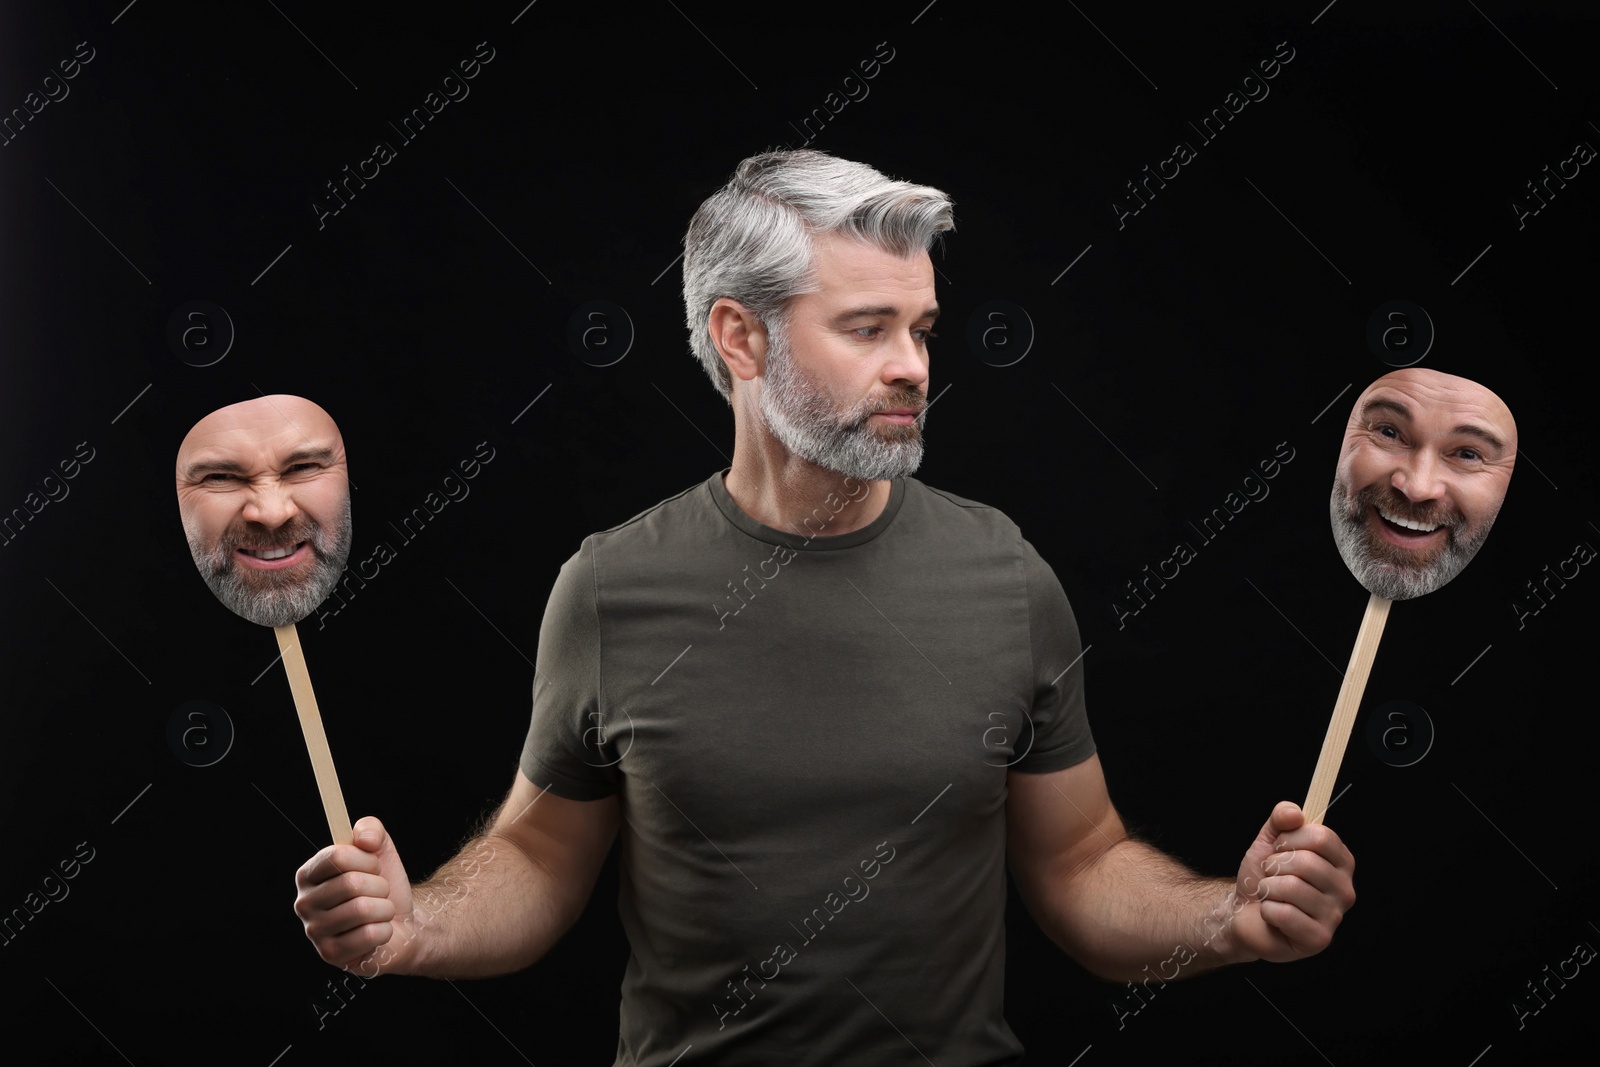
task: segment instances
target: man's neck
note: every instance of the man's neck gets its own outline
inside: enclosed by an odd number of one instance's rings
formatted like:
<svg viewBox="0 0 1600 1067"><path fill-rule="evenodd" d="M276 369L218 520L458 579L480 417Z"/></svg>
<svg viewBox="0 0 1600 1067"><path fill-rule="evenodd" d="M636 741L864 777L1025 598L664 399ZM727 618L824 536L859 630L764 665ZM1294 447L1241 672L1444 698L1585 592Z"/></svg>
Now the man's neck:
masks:
<svg viewBox="0 0 1600 1067"><path fill-rule="evenodd" d="M840 474L796 457L774 441L768 449L736 447L733 463L723 482L730 496L742 511L766 526L788 532L833 536L861 529L879 517L888 503L892 482L885 480L867 481ZM814 512L828 517L825 530L817 531Z"/></svg>

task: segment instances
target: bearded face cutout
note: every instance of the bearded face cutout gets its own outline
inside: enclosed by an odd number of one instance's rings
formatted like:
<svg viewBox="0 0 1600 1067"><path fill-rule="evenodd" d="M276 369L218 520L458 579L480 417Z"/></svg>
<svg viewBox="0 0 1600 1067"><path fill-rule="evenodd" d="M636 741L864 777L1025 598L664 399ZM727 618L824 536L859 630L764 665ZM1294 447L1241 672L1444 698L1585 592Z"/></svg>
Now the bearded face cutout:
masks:
<svg viewBox="0 0 1600 1067"><path fill-rule="evenodd" d="M222 603L241 617L263 626L286 626L308 617L330 595L348 560L352 539L350 500L344 446L338 427L324 409L304 398L274 394L215 410L191 428L180 446L176 463L176 485L181 517L191 553L203 579Z"/></svg>
<svg viewBox="0 0 1600 1067"><path fill-rule="evenodd" d="M1330 501L1330 518L1336 543L1347 567L1370 593L1391 600L1411 599L1438 589L1458 574L1480 549L1503 503L1517 452L1517 430L1509 410L1499 397L1474 381L1430 370L1407 368L1380 377L1358 397L1347 425Z"/></svg>

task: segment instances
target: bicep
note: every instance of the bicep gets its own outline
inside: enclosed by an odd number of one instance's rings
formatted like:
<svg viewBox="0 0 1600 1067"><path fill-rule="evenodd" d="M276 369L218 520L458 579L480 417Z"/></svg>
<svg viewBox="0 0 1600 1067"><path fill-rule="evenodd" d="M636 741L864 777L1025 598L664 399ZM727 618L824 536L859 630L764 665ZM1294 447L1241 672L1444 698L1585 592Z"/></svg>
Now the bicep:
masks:
<svg viewBox="0 0 1600 1067"><path fill-rule="evenodd" d="M1009 772L1008 776L1007 823L1007 848L1011 867L1026 900L1035 907L1074 875L1128 835L1110 800L1098 755L1094 755L1063 770L1044 773Z"/></svg>
<svg viewBox="0 0 1600 1067"><path fill-rule="evenodd" d="M560 895L580 910L595 882L617 832L620 820L618 796L614 795L595 800L568 800L539 787L519 769L512 787L494 819L489 832L515 847L527 860L543 872Z"/></svg>

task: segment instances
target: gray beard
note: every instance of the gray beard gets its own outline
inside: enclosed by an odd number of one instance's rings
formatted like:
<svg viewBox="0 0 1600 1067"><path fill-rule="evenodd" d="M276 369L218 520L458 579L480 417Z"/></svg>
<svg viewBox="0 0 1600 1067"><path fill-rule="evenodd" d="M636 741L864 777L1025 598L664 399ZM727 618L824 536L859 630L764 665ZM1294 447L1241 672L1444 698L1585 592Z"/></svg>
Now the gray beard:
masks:
<svg viewBox="0 0 1600 1067"><path fill-rule="evenodd" d="M771 433L790 453L829 471L867 481L888 480L908 476L917 470L923 457L922 418L909 426L890 426L884 433L867 422L875 406L865 399L846 414L838 413L830 396L797 368L787 341L786 328L781 324L769 326L766 368L756 411ZM902 398L908 407L923 407L923 397L906 392Z"/></svg>
<svg viewBox="0 0 1600 1067"><path fill-rule="evenodd" d="M280 572L251 572L247 578L234 560L235 538L225 534L209 552L191 530L186 529L191 554L203 579L217 598L234 613L257 625L276 627L298 622L313 613L332 591L345 568L351 548L353 532L348 498L334 533L307 519L303 536L293 540L307 540L314 556L311 573L303 575Z"/></svg>
<svg viewBox="0 0 1600 1067"><path fill-rule="evenodd" d="M1492 526L1493 516L1468 539L1462 540L1466 522L1459 516L1446 524L1447 538L1444 550L1430 561L1419 564L1405 557L1401 550L1380 539L1368 525L1367 512L1384 494L1371 488L1361 491L1353 501L1348 486L1337 477L1330 499L1330 519L1336 544L1344 562L1363 587L1375 594L1388 600L1408 600L1433 592L1454 578L1477 553ZM1416 509L1395 507L1390 509L1403 513Z"/></svg>

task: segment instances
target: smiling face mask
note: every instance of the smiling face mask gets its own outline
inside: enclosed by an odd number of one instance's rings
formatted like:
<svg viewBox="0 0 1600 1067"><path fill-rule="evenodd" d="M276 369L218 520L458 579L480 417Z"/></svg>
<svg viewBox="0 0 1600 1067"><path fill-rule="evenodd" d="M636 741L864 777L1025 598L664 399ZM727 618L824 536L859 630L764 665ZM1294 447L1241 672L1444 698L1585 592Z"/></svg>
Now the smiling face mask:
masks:
<svg viewBox="0 0 1600 1067"><path fill-rule="evenodd" d="M1372 594L1391 600L1411 599L1438 589L1462 571L1484 542L1503 502L1516 456L1517 430L1509 410L1499 397L1474 381L1430 370L1407 368L1382 376L1359 396L1350 415L1330 497L1330 522L1340 554L1356 579Z"/></svg>

